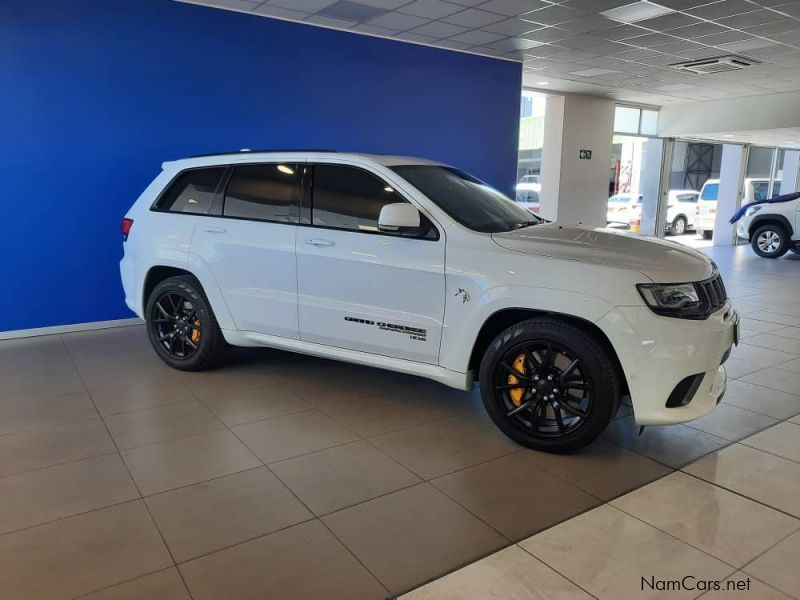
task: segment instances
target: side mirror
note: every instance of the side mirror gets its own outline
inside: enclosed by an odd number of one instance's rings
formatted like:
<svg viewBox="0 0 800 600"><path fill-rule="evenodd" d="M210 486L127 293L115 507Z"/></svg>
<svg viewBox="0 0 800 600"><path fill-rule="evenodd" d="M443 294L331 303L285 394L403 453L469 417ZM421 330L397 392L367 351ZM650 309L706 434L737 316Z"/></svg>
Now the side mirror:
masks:
<svg viewBox="0 0 800 600"><path fill-rule="evenodd" d="M420 228L421 221L418 209L409 203L402 202L384 205L380 212L378 222L378 228L380 231L393 232L400 232L406 230L412 230Z"/></svg>

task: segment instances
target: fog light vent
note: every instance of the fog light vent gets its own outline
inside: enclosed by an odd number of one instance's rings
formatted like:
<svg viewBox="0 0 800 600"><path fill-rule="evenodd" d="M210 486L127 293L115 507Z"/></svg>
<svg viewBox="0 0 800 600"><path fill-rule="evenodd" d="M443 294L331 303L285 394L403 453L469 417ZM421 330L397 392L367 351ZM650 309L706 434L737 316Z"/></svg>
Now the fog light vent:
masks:
<svg viewBox="0 0 800 600"><path fill-rule="evenodd" d="M694 396L704 377L704 373L699 373L685 378L678 383L670 395L666 403L666 408L674 408L688 405Z"/></svg>

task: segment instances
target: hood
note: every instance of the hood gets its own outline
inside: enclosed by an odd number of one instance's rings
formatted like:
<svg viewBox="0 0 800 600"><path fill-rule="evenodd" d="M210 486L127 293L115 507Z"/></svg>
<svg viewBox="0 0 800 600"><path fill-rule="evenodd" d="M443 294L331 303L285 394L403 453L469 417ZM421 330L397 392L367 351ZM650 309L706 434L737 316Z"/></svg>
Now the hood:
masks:
<svg viewBox="0 0 800 600"><path fill-rule="evenodd" d="M658 283L672 283L698 281L706 279L711 276L713 269L710 259L701 253L676 243L603 228L595 228L547 223L509 232L492 234L494 241L501 246L513 251L597 264L637 271Z"/></svg>

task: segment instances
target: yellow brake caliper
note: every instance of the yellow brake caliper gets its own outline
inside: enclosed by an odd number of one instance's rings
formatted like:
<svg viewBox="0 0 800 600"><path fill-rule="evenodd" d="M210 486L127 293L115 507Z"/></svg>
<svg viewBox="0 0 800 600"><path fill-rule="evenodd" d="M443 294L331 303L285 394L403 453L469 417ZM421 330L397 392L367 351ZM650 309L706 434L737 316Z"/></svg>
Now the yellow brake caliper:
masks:
<svg viewBox="0 0 800 600"><path fill-rule="evenodd" d="M192 330L191 338L192 340L195 344L199 342L201 333L200 330L200 322L201 321L197 320L193 322L195 329Z"/></svg>
<svg viewBox="0 0 800 600"><path fill-rule="evenodd" d="M521 387L517 388L509 389L509 395L514 405L518 408L521 404L524 392L524 388ZM513 368L522 374L526 374L525 361L525 356L521 352L515 359L512 364ZM513 375L509 374L507 382L512 385L519 383L519 379Z"/></svg>

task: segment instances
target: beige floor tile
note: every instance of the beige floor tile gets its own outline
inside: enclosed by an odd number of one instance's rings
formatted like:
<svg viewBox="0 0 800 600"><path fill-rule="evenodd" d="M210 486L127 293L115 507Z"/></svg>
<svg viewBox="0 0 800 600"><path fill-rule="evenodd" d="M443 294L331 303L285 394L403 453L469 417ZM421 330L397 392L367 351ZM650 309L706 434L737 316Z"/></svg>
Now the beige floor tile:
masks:
<svg viewBox="0 0 800 600"><path fill-rule="evenodd" d="M176 561L181 562L278 530L311 518L311 514L277 478L264 467L262 467L148 497L146 501L154 518Z"/></svg>
<svg viewBox="0 0 800 600"><path fill-rule="evenodd" d="M356 400L349 402L322 406L321 410L361 436L368 437L434 421L443 418L440 414L434 410L416 403L410 403L377 396L370 398Z"/></svg>
<svg viewBox="0 0 800 600"><path fill-rule="evenodd" d="M591 596L574 584L517 546L511 546L421 587L402 596L399 600L590 600Z"/></svg>
<svg viewBox="0 0 800 600"><path fill-rule="evenodd" d="M188 592L177 570L173 567L137 578L127 582L110 587L81 598L81 600L191 600Z"/></svg>
<svg viewBox="0 0 800 600"><path fill-rule="evenodd" d="M91 418L60 425L0 436L0 477L75 460L116 452L116 447L108 434L105 426L99 418Z"/></svg>
<svg viewBox="0 0 800 600"><path fill-rule="evenodd" d="M195 434L224 428L223 424L210 411L197 401L192 401L123 413L106 417L105 421L112 436L121 450L189 436Z"/></svg>
<svg viewBox="0 0 800 600"><path fill-rule="evenodd" d="M743 381L776 390L791 394L800 395L800 377L795 373L789 370L773 367L771 367L743 377Z"/></svg>
<svg viewBox="0 0 800 600"><path fill-rule="evenodd" d="M233 363L223 368L212 371L191 373L183 382L201 399L232 396L246 391L269 388L280 388L280 382L272 373L262 369L250 369L245 365Z"/></svg>
<svg viewBox="0 0 800 600"><path fill-rule="evenodd" d="M404 467L367 442L359 441L271 464L270 467L291 490L317 515L324 515L420 482L419 478Z"/></svg>
<svg viewBox="0 0 800 600"><path fill-rule="evenodd" d="M677 468L726 445L729 441L702 431L682 425L654 426L646 428L643 434L639 436L639 428L631 417L613 421L603 435L607 439L664 464Z"/></svg>
<svg viewBox="0 0 800 600"><path fill-rule="evenodd" d="M507 544L505 539L443 494L428 484L420 484L323 517L324 523L391 592L396 594L404 592L447 571L487 554Z"/></svg>
<svg viewBox="0 0 800 600"><path fill-rule="evenodd" d="M731 358L745 361L755 370L760 370L795 359L796 355L778 350L751 345L746 343L742 343L738 346L734 347L731 353Z"/></svg>
<svg viewBox="0 0 800 600"><path fill-rule="evenodd" d="M777 366L778 368L791 371L795 373L800 373L800 358L778 365Z"/></svg>
<svg viewBox="0 0 800 600"><path fill-rule="evenodd" d="M800 355L800 340L789 337L779 335L775 333L763 333L748 338L745 343L751 345L780 351L796 355Z"/></svg>
<svg viewBox="0 0 800 600"><path fill-rule="evenodd" d="M720 583L720 589L707 592L699 597L703 600L792 600L790 597L741 571L738 571Z"/></svg>
<svg viewBox="0 0 800 600"><path fill-rule="evenodd" d="M800 517L800 464L739 444L735 444L687 466L683 470L700 478L787 513Z"/></svg>
<svg viewBox="0 0 800 600"><path fill-rule="evenodd" d="M479 386L468 392L454 389L434 381L414 377L414 384L403 390L386 396L391 399L398 399L439 413L445 417L454 417L465 413L483 409L483 403L481 398Z"/></svg>
<svg viewBox="0 0 800 600"><path fill-rule="evenodd" d="M777 422L777 419L735 406L729 403L723 402L717 406L713 412L699 419L685 423L689 427L694 428L731 441L735 441L769 426Z"/></svg>
<svg viewBox="0 0 800 600"><path fill-rule="evenodd" d="M93 389L91 394L100 414L106 416L136 410L180 403L194 400L195 396L188 388L181 383L168 378L160 377L145 377L133 384Z"/></svg>
<svg viewBox="0 0 800 600"><path fill-rule="evenodd" d="M800 598L800 570L798 566L798 557L800 557L800 532L795 532L747 566L743 570L775 588L796 598Z"/></svg>
<svg viewBox="0 0 800 600"><path fill-rule="evenodd" d="M139 494L118 454L108 455L81 460L0 478L0 533L16 530L137 498Z"/></svg>
<svg viewBox="0 0 800 600"><path fill-rule="evenodd" d="M725 366L729 384L733 380L737 380L740 378L758 371L761 367L757 367L743 359L734 358L730 358L725 362Z"/></svg>
<svg viewBox="0 0 800 600"><path fill-rule="evenodd" d="M359 439L356 434L318 410L315 409L303 412L241 425L233 428L237 436L265 463L271 463L354 441Z"/></svg>
<svg viewBox="0 0 800 600"><path fill-rule="evenodd" d="M800 326L800 317L796 316L783 314L775 311L763 310L759 310L752 313L747 313L748 316L754 319L776 324L780 324L786 326Z"/></svg>
<svg viewBox="0 0 800 600"><path fill-rule="evenodd" d="M800 327L794 326L796 327L784 327L770 332L775 335L792 339L796 340L800 340Z"/></svg>
<svg viewBox="0 0 800 600"><path fill-rule="evenodd" d="M251 452L228 431L216 431L198 434L193 436L123 451L122 455L143 495L148 495L208 480L253 468L261 464Z"/></svg>
<svg viewBox="0 0 800 600"><path fill-rule="evenodd" d="M789 422L783 422L757 434L742 440L742 444L756 448L763 451L771 453L796 462L800 462L800 425Z"/></svg>
<svg viewBox="0 0 800 600"><path fill-rule="evenodd" d="M491 422L486 414L481 411L405 429L371 438L371 442L424 479L436 477L501 456L519 451L520 447L502 434Z"/></svg>
<svg viewBox="0 0 800 600"><path fill-rule="evenodd" d="M202 402L220 418L226 425L231 426L239 425L268 418L272 418L308 410L311 406L308 402L281 385L277 384L268 387L264 387L220 393L212 395L202 395Z"/></svg>
<svg viewBox="0 0 800 600"><path fill-rule="evenodd" d="M728 381L727 390L723 402L729 404L778 419L784 419L800 412L800 395L790 394L758 385L736 380Z"/></svg>
<svg viewBox="0 0 800 600"><path fill-rule="evenodd" d="M183 564L179 567L195 600L378 600L387 597L386 591L319 521L313 520Z"/></svg>
<svg viewBox="0 0 800 600"><path fill-rule="evenodd" d="M794 417L788 420L791 421L789 422L800 424L800 415L798 415Z"/></svg>
<svg viewBox="0 0 800 600"><path fill-rule="evenodd" d="M520 540L600 504L600 500L544 470L537 461L531 458L532 452L520 452L461 470L443 477L431 480L432 484L458 503L499 531L512 541Z"/></svg>
<svg viewBox="0 0 800 600"><path fill-rule="evenodd" d="M41 373L29 368L23 368L16 372L0 376L0 403L4 399L39 399L68 394L85 393L87 389L78 373L70 362L59 362L53 367L61 370Z"/></svg>
<svg viewBox="0 0 800 600"><path fill-rule="evenodd" d="M746 317L742 317L740 320L740 325L742 329L748 329L758 333L764 333L773 332L780 329L783 329L785 326L758 320Z"/></svg>
<svg viewBox="0 0 800 600"><path fill-rule="evenodd" d="M739 568L782 539L787 532L800 527L800 520L791 517L716 486L681 472L676 472L669 476L614 500L612 505L687 543Z"/></svg>
<svg viewBox="0 0 800 600"><path fill-rule="evenodd" d="M733 572L733 568L609 505L604 505L536 535L520 543L521 547L599 599L621 600L663 597L663 592L650 589L644 581L681 579L690 575L700 580L721 580ZM671 591L670 598L694 598L697 591Z"/></svg>
<svg viewBox="0 0 800 600"><path fill-rule="evenodd" d="M597 440L590 445L573 454L561 455L527 451L531 458L548 471L594 496L607 501L640 486L671 473L673 469L615 444L602 440Z"/></svg>
<svg viewBox="0 0 800 600"><path fill-rule="evenodd" d="M17 398L0 400L0 435L8 433L31 430L42 427L47 427L99 416L88 394L84 393L74 393L60 396L54 396L33 399Z"/></svg>
<svg viewBox="0 0 800 600"><path fill-rule="evenodd" d="M134 501L9 534L0 536L0 598L18 600L57 600L71 598L171 566L172 561L142 501Z"/></svg>

